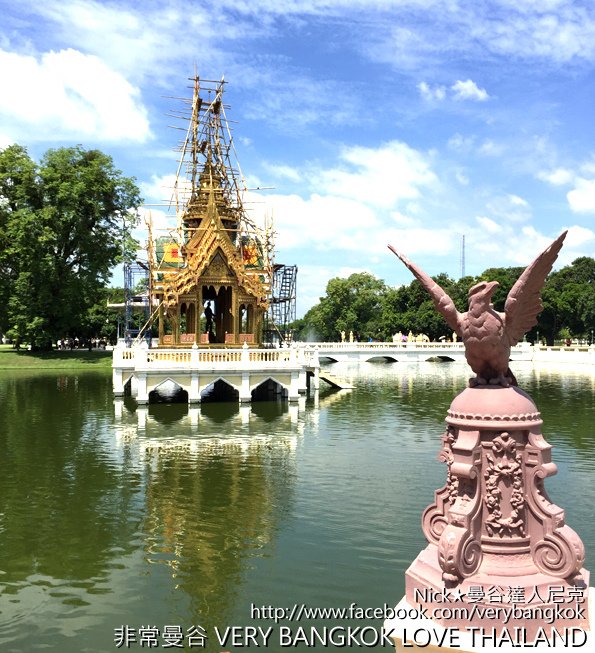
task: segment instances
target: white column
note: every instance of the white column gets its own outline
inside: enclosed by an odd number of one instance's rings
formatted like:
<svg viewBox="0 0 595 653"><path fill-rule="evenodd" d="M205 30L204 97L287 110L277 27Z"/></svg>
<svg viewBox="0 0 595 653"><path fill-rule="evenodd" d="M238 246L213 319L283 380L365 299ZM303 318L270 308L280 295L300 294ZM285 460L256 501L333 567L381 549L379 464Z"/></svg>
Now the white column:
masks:
<svg viewBox="0 0 595 653"><path fill-rule="evenodd" d="M149 401L147 386L147 376L146 372L140 372L136 374L137 382L137 394L136 399L138 404L147 404Z"/></svg>
<svg viewBox="0 0 595 653"><path fill-rule="evenodd" d="M123 372L122 368L116 368L114 367L112 372L113 386L113 394L116 396L120 396L124 395Z"/></svg>
<svg viewBox="0 0 595 653"><path fill-rule="evenodd" d="M188 394L188 403L200 403L201 399L200 394L199 375L197 371L193 370L191 373L191 377L190 388Z"/></svg>
<svg viewBox="0 0 595 653"><path fill-rule="evenodd" d="M241 388L239 394L239 399L240 403L246 403L251 402L250 379L250 372L242 372L242 383Z"/></svg>
<svg viewBox="0 0 595 653"><path fill-rule="evenodd" d="M291 381L290 386L288 392L288 399L290 402L299 400L299 372L295 371L291 371Z"/></svg>

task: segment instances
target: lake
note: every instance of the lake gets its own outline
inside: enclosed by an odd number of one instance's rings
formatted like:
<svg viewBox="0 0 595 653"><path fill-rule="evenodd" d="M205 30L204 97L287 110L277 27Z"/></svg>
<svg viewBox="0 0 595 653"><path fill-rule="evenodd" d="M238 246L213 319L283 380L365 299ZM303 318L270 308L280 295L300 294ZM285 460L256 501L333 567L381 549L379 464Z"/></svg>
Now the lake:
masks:
<svg viewBox="0 0 595 653"><path fill-rule="evenodd" d="M174 648L182 641L188 650L235 651L246 630L228 631L225 645L217 641L230 626L273 627L268 650L280 651L280 627L335 624L379 628L383 619L315 619L277 623L267 617L303 610L302 606L328 608L394 606L404 594L404 571L426 543L420 527L421 513L445 481L446 467L437 461L447 408L470 374L466 365L456 363L334 365L331 371L355 384L355 391L332 392L325 389L295 405L279 402L258 402L241 407L233 403L210 403L194 409L182 404L156 404L137 410L133 399L113 401L110 373L0 373L0 651L4 653L42 651L103 653L108 651ZM520 386L532 396L544 418L543 432L552 449L559 474L545 482L551 500L566 509L567 523L578 532L587 548L586 568L595 570L595 371L559 371L518 363L513 367Z"/></svg>

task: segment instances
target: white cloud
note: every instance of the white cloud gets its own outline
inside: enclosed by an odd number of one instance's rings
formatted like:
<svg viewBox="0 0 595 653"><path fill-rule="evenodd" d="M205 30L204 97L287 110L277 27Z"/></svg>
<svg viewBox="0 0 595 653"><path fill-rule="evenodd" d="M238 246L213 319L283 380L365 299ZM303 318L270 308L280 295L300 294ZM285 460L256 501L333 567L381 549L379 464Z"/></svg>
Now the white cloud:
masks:
<svg viewBox="0 0 595 653"><path fill-rule="evenodd" d="M306 199L296 195L278 195L266 195L264 203L254 206L255 219L261 220L264 213L272 214L277 235L276 246L281 250L301 248L316 249L328 251L337 250L352 251L367 247L369 242L369 232L379 227L377 216L370 207L351 199L328 195L313 194ZM253 194L248 194L249 202Z"/></svg>
<svg viewBox="0 0 595 653"><path fill-rule="evenodd" d="M424 255L441 256L453 252L456 248L461 235L448 228L435 228L413 227L412 228L396 229L389 229L381 235L381 240L386 248L388 242L407 256Z"/></svg>
<svg viewBox="0 0 595 653"><path fill-rule="evenodd" d="M492 234L502 232L502 227L494 221L489 218L483 216L479 216L475 219L483 229L487 232Z"/></svg>
<svg viewBox="0 0 595 653"><path fill-rule="evenodd" d="M529 206L527 201L517 195L511 194L510 193L507 197L511 204L511 205L516 206L526 207Z"/></svg>
<svg viewBox="0 0 595 653"><path fill-rule="evenodd" d="M166 235L176 236L177 221L174 214L169 214L162 210L151 207L140 207L138 212L140 220L137 226L133 231L132 236L139 242L141 247L144 251L142 258L146 258L146 249L148 237L148 225L151 224L152 235L154 239Z"/></svg>
<svg viewBox="0 0 595 653"><path fill-rule="evenodd" d="M595 213L595 179L591 179L577 178L575 182L575 188L567 193L567 197L571 210L577 213Z"/></svg>
<svg viewBox="0 0 595 653"><path fill-rule="evenodd" d="M461 170L457 170L455 173L455 177L457 180L461 185L465 186L469 185L470 181L467 175Z"/></svg>
<svg viewBox="0 0 595 653"><path fill-rule="evenodd" d="M110 69L97 57L69 49L56 52L47 52L38 59L32 56L25 56L0 50L0 114L3 118L4 127L17 141L24 138L28 141L87 138L109 141L145 142L151 136L146 110L141 101L139 90L126 81L120 74Z"/></svg>
<svg viewBox="0 0 595 653"><path fill-rule="evenodd" d="M150 182L142 182L139 184L142 195L147 203L168 204L171 202L175 205L174 196L175 198L176 174L168 174L162 176L152 175ZM190 186L189 182L182 178L180 185L180 199L184 199L190 190Z"/></svg>
<svg viewBox="0 0 595 653"><path fill-rule="evenodd" d="M497 143L490 139L486 139L480 146L478 150L478 153L484 156L499 156L505 151L505 147L502 143Z"/></svg>
<svg viewBox="0 0 595 653"><path fill-rule="evenodd" d="M453 90L455 100L462 100L483 101L488 100L489 96L485 89L478 88L477 84L470 79L465 81L457 80L451 87L452 92Z"/></svg>
<svg viewBox="0 0 595 653"><path fill-rule="evenodd" d="M527 201L516 195L510 194L505 196L495 197L487 203L487 207L493 216L509 223L518 223L528 221L532 216L531 209Z"/></svg>
<svg viewBox="0 0 595 653"><path fill-rule="evenodd" d="M263 167L273 178L284 179L295 182L299 182L301 179L301 175L298 170L288 165L278 164L264 163Z"/></svg>
<svg viewBox="0 0 595 653"><path fill-rule="evenodd" d="M438 180L431 168L429 159L421 153L400 142L394 141L378 149L355 146L344 149L340 158L346 165L321 172L317 177L319 188L329 194L346 197L378 207L393 208L401 200L419 198L422 188L434 185Z"/></svg>
<svg viewBox="0 0 595 653"><path fill-rule="evenodd" d="M568 229L568 233L564 242L564 247L576 249L588 244L592 246L595 239L595 233L590 229L579 226L573 226Z"/></svg>
<svg viewBox="0 0 595 653"><path fill-rule="evenodd" d="M564 168L557 168L550 171L542 171L537 174L538 178L555 186L559 186L568 184L572 182L574 175L572 171Z"/></svg>
<svg viewBox="0 0 595 653"><path fill-rule="evenodd" d="M430 101L435 101L433 100L441 101L445 99L446 95L446 88L443 86L436 86L432 88L425 82L420 82L417 87L421 95L425 100Z"/></svg>
<svg viewBox="0 0 595 653"><path fill-rule="evenodd" d="M389 214L396 224L404 226L410 226L415 224L415 219L404 214L398 211L394 211Z"/></svg>
<svg viewBox="0 0 595 653"><path fill-rule="evenodd" d="M474 145L475 139L473 136L467 137L460 135L462 134L457 133L449 139L448 143L448 147L454 151L463 152L469 152Z"/></svg>

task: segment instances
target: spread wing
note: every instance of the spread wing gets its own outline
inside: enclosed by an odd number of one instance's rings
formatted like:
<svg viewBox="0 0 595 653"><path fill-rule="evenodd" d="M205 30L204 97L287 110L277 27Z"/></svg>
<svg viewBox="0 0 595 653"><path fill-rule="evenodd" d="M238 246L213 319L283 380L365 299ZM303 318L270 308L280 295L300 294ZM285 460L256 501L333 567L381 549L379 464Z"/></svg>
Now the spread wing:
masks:
<svg viewBox="0 0 595 653"><path fill-rule="evenodd" d="M504 308L505 316L505 328L508 339L511 346L517 344L522 338L537 322L537 316L543 308L540 293L546 278L551 270L561 248L567 233L566 230L526 268L509 292Z"/></svg>
<svg viewBox="0 0 595 653"><path fill-rule="evenodd" d="M398 251L393 246L388 245L389 249L403 262L420 282L430 295L436 308L443 316L450 327L461 337L461 319L462 315L458 312L454 303L445 291L428 275L419 267Z"/></svg>

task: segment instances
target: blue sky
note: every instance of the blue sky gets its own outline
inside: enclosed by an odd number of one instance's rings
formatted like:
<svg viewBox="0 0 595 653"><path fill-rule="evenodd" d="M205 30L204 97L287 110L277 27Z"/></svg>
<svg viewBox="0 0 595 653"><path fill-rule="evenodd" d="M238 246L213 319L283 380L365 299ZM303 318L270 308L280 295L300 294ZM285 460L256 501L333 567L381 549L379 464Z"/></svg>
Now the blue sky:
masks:
<svg viewBox="0 0 595 653"><path fill-rule="evenodd" d="M169 128L168 110L179 108L169 96L189 96L188 79L196 70L203 79L225 78L238 158L249 187L273 187L248 198L256 219L265 213L273 216L277 233L276 262L298 265L298 317L319 300L330 278L367 270L393 286L411 282L411 275L386 247L391 243L430 272L461 276L461 238L465 234L466 274L478 274L490 266L524 265L564 229L570 229L558 266L582 255L595 256L595 4L588 0L220 0L152 2L0 1L0 148L18 141L37 159L50 147L79 144L108 152L125 175L136 176L147 204L169 199L179 133Z"/></svg>

